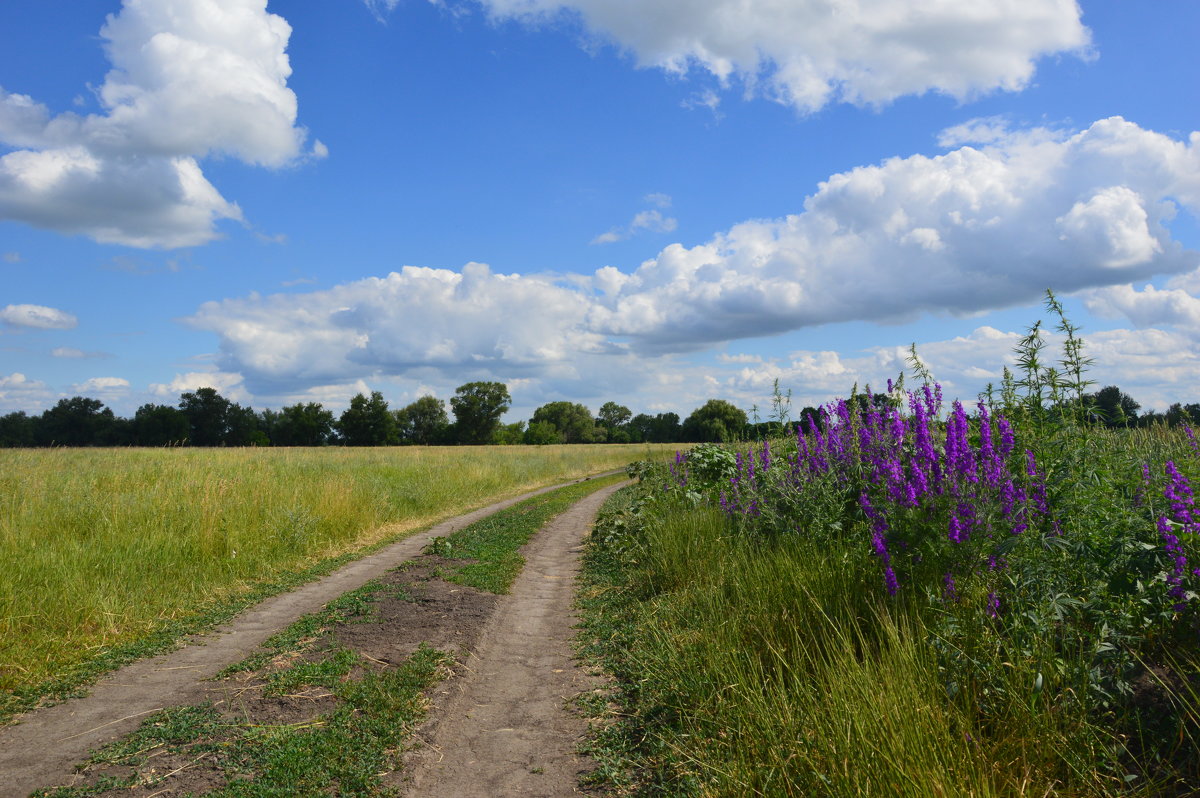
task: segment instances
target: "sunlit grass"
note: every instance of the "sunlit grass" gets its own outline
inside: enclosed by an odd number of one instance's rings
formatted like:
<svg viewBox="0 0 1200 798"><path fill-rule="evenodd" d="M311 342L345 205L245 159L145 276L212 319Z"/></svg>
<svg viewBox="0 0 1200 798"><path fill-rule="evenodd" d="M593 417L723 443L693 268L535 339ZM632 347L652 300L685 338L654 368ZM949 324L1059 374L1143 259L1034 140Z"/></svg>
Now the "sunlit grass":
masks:
<svg viewBox="0 0 1200 798"><path fill-rule="evenodd" d="M167 621L202 613L204 608L316 563L431 525L442 519L524 491L624 465L665 447L602 445L596 446L259 449L0 450L0 691L34 686L113 647L143 638Z"/></svg>

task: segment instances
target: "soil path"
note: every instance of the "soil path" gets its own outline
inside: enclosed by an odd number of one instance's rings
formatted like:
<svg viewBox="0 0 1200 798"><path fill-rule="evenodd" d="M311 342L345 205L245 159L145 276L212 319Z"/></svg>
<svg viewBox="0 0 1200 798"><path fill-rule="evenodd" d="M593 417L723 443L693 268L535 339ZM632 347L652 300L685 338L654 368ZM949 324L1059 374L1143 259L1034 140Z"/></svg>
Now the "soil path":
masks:
<svg viewBox="0 0 1200 798"><path fill-rule="evenodd" d="M409 798L508 798L544 798L577 795L579 776L595 764L575 753L588 722L568 707L572 698L598 684L574 663L570 644L575 620L572 606L581 546L601 505L621 484L593 493L550 522L522 551L527 564L489 622L467 664L467 675L448 684L452 694L439 705L423 734L425 744L415 751L404 772L409 780Z"/></svg>
<svg viewBox="0 0 1200 798"><path fill-rule="evenodd" d="M33 790L69 779L74 764L84 758L89 750L136 730L143 716L163 708L205 700L208 687L203 683L223 668L252 654L267 637L339 596L385 574L391 568L418 555L433 536L449 536L453 531L527 498L585 479L534 491L449 520L423 532L412 535L297 590L270 598L214 631L173 652L133 663L109 674L90 689L90 695L21 716L16 724L0 729L0 796L26 796Z"/></svg>

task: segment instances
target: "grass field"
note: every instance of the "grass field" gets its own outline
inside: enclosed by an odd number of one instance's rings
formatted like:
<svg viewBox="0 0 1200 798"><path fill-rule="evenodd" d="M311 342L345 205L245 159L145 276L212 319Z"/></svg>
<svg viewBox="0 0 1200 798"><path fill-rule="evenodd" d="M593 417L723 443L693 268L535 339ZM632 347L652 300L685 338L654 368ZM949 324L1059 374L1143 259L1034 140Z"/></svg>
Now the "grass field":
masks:
<svg viewBox="0 0 1200 798"><path fill-rule="evenodd" d="M670 447L603 445L596 446L267 449L98 449L0 450L0 710L19 708L38 694L61 693L63 685L82 680L115 649L137 654L139 641L191 631L197 619L220 620L212 615L330 568L335 559L430 525L445 518L527 490L610 469Z"/></svg>

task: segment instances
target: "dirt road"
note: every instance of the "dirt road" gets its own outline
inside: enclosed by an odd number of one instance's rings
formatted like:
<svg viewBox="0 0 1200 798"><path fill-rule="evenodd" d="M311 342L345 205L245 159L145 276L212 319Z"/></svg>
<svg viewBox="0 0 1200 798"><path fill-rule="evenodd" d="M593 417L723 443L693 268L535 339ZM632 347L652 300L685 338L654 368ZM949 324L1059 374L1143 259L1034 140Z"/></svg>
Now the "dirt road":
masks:
<svg viewBox="0 0 1200 798"><path fill-rule="evenodd" d="M503 796L551 798L576 794L579 776L595 765L575 753L588 722L568 709L569 701L595 684L573 661L570 643L574 618L571 610L580 549L601 504L620 486L614 486L590 495L547 525L523 552L527 564L506 600L502 601L467 663L469 673L451 684L451 699L436 710L426 744L416 751L406 774L411 781L410 798L497 798Z"/></svg>
<svg viewBox="0 0 1200 798"><path fill-rule="evenodd" d="M550 523L526 548L527 570L485 626L468 676L442 685L453 694L444 711L436 706L427 735L431 754L414 762L417 795L571 795L575 777L563 775L578 770L573 741L583 729L562 719L564 700L579 689L569 650L571 589L575 551L602 501L614 489L606 489L584 500ZM555 489L547 488L466 514L398 542L301 589L269 599L222 628L174 652L128 665L95 684L88 696L24 715L18 724L0 729L0 796L26 796L35 789L77 781L72 768L92 749L135 730L145 716L162 708L211 700L211 678L221 669L254 653L262 641L304 614L418 556L427 543L526 498ZM454 749L445 735L460 725L467 712L482 703L493 707L479 716L482 725L468 754ZM463 775L445 763L471 756L483 786L447 792L423 786ZM527 763L525 776L537 776L532 787L513 776L505 751L518 752L516 764ZM440 613L452 626L453 612ZM504 720L505 701L513 714ZM396 778L407 781L408 768ZM563 751L550 755L552 744ZM539 791L535 781L551 791Z"/></svg>

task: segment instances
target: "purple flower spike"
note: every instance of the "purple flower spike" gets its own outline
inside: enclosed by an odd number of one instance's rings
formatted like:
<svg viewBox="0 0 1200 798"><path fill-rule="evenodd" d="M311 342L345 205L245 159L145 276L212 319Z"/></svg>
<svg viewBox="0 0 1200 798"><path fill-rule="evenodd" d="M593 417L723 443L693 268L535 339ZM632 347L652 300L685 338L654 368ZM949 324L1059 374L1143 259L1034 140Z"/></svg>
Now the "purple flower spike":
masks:
<svg viewBox="0 0 1200 798"><path fill-rule="evenodd" d="M948 572L944 575L943 582L943 599L950 602L957 602L959 598L956 588L956 584L952 574Z"/></svg>
<svg viewBox="0 0 1200 798"><path fill-rule="evenodd" d="M1172 531L1168 519L1164 516L1159 516L1157 523L1157 528L1164 543L1164 548L1170 555L1173 561L1172 571L1166 580L1169 585L1168 595L1177 602L1172 607L1177 611L1185 610L1186 592L1182 583L1187 566L1187 560L1178 538Z"/></svg>

